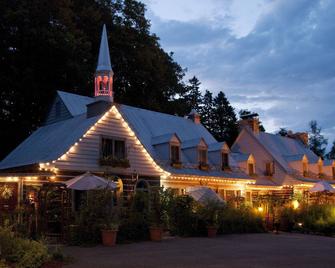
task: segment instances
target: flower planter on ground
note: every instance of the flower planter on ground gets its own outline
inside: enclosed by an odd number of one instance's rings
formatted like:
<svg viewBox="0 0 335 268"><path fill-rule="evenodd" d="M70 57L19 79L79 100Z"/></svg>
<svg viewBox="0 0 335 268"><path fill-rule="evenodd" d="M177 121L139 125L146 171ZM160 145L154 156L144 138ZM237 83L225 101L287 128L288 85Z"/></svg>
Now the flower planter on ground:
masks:
<svg viewBox="0 0 335 268"><path fill-rule="evenodd" d="M217 232L218 228L214 226L208 226L207 229L207 233L209 238L213 238L217 236Z"/></svg>
<svg viewBox="0 0 335 268"><path fill-rule="evenodd" d="M102 237L102 241L103 245L108 247L112 247L116 245L117 232L119 231L115 230L101 230Z"/></svg>
<svg viewBox="0 0 335 268"><path fill-rule="evenodd" d="M162 240L163 228L161 227L150 227L149 229L150 235L150 239L151 241L155 241L157 242Z"/></svg>

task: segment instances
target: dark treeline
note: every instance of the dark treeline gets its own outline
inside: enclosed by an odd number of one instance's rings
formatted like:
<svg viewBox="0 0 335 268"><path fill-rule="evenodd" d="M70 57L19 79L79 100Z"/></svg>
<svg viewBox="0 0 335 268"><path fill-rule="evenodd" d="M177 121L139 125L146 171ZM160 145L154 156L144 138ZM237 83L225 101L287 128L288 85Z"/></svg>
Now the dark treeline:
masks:
<svg viewBox="0 0 335 268"><path fill-rule="evenodd" d="M200 81L194 77L188 82L184 82L185 71L173 58L172 53L168 54L161 48L158 37L150 32L150 22L145 16L145 5L135 0L115 0L111 1L93 0L2 0L0 4L0 124L0 159L6 155L35 129L42 124L56 91L61 90L89 96L93 95L93 79L98 53L102 24L106 24L108 31L111 58L115 75L114 85L116 102L127 104L182 116L186 115L193 108L203 115L203 123L219 141L226 140L231 144L237 134L236 115L222 91L215 97L208 90L203 96L199 90Z"/></svg>

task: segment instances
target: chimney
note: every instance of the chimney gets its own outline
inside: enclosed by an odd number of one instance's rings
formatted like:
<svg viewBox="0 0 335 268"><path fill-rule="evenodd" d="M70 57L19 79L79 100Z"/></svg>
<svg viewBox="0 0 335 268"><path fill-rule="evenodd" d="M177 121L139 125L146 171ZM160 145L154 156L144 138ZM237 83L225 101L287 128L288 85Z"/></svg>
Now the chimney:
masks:
<svg viewBox="0 0 335 268"><path fill-rule="evenodd" d="M186 117L191 120L196 124L200 124L200 116L196 111L195 109L192 109L188 116Z"/></svg>
<svg viewBox="0 0 335 268"><path fill-rule="evenodd" d="M308 133L306 132L301 132L293 133L292 131L288 131L288 135L286 135L290 138L297 140L301 142L306 146L308 145Z"/></svg>
<svg viewBox="0 0 335 268"><path fill-rule="evenodd" d="M240 132L243 128L248 127L252 130L254 134L259 134L260 130L259 129L259 121L258 114L256 113L250 113L240 116L241 118L238 123L239 124Z"/></svg>
<svg viewBox="0 0 335 268"><path fill-rule="evenodd" d="M105 100L104 100L100 99L102 100L97 100L91 103L86 105L87 107L86 117L88 118L96 116L104 113L109 110L112 106L112 102Z"/></svg>

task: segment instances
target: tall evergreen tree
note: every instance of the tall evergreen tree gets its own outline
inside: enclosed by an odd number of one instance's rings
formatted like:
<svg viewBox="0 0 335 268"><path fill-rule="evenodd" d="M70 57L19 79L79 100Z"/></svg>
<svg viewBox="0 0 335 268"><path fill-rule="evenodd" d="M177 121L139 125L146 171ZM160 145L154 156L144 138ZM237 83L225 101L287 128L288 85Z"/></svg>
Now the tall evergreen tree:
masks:
<svg viewBox="0 0 335 268"><path fill-rule="evenodd" d="M186 88L187 91L184 98L188 107L189 112L190 111L193 109L194 109L199 112L200 105L202 100L202 95L200 91L200 86L201 84L197 77L193 76L188 82L189 82L189 86L188 84Z"/></svg>
<svg viewBox="0 0 335 268"><path fill-rule="evenodd" d="M213 114L214 108L213 97L212 93L208 90L206 90L204 95L202 98L201 104L200 108L199 113L201 117L201 123L206 127L208 131L212 133L214 128L213 123Z"/></svg>
<svg viewBox="0 0 335 268"><path fill-rule="evenodd" d="M214 97L213 106L212 121L215 128L212 129L212 133L218 141L226 141L229 146L231 146L235 140L238 135L238 127L236 115L234 109L230 104L224 93L221 90L215 98Z"/></svg>
<svg viewBox="0 0 335 268"><path fill-rule="evenodd" d="M317 155L323 158L325 153L326 147L328 143L328 142L321 133L321 127L319 127L317 121L313 120L309 123L310 128L309 135L309 148Z"/></svg>
<svg viewBox="0 0 335 268"><path fill-rule="evenodd" d="M326 156L328 159L335 159L335 141L334 141L331 149Z"/></svg>

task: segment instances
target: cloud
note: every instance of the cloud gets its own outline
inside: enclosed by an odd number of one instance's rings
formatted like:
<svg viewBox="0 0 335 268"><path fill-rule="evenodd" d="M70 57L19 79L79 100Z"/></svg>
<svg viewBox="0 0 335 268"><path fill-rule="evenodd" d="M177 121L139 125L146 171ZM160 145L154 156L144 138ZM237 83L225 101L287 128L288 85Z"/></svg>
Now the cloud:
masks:
<svg viewBox="0 0 335 268"><path fill-rule="evenodd" d="M164 49L175 52L175 57L178 62L189 70L189 76L197 75L202 82L203 89L209 89L215 92L223 90L237 110L244 108L252 109L259 113L264 124L268 130L273 131L283 126L297 130L307 130L309 120L315 119L323 126L324 132L331 140L335 139L335 104L335 34L335 2L330 0L318 0L247 1L255 3L249 7L242 4L246 2L240 0L224 1L220 4L216 0L206 1L207 7L194 5L195 1L187 0L186 4L192 6L190 11L177 11L181 4L175 3L173 12L180 15L169 17L170 11L167 7L161 12L157 7L153 9L149 2L149 15L152 22L152 29L161 39L161 43ZM155 5L159 7L158 0Z"/></svg>

